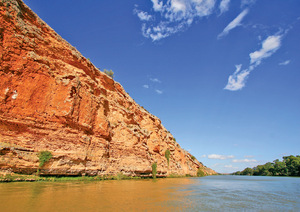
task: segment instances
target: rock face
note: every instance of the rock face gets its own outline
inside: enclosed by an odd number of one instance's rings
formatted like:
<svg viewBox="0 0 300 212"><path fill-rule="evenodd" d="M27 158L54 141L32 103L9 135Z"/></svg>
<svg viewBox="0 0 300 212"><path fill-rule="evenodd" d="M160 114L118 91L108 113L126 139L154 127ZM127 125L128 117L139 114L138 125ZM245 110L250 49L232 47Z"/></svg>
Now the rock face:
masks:
<svg viewBox="0 0 300 212"><path fill-rule="evenodd" d="M81 55L77 50L64 40L35 14L20 0L0 0L0 165L0 169L29 174L36 172L39 166L38 151L49 150L54 156L41 168L40 173L46 175L113 175L121 172L126 175L137 176L151 176L152 171L151 165L156 162L158 176L165 176L170 174L187 175L196 175L198 169L202 168L206 174L215 174L213 170L205 167L186 151L182 149L172 136L162 125L160 120L138 105L125 91L121 85L105 74L101 72L88 60ZM169 166L165 155L166 149L170 151Z"/></svg>

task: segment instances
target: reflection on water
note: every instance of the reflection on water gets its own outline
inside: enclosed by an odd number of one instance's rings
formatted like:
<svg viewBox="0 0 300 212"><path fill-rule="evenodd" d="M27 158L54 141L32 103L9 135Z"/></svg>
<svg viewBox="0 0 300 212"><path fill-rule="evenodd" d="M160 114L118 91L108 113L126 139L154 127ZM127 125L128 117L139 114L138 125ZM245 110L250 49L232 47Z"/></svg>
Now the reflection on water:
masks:
<svg viewBox="0 0 300 212"><path fill-rule="evenodd" d="M173 179L143 180L107 181L93 182L54 182L16 183L0 184L0 211L239 211L243 210L250 211L300 211L300 178L264 177L224 176L211 176L202 178L187 178Z"/></svg>

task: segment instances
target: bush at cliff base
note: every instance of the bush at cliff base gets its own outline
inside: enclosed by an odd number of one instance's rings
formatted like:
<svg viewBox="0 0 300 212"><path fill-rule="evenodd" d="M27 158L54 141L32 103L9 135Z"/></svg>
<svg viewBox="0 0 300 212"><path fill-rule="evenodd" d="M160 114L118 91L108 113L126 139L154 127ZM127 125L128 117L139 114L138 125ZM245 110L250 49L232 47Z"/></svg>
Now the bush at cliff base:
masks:
<svg viewBox="0 0 300 212"><path fill-rule="evenodd" d="M202 177L206 175L202 169L200 167L197 172L197 177Z"/></svg>

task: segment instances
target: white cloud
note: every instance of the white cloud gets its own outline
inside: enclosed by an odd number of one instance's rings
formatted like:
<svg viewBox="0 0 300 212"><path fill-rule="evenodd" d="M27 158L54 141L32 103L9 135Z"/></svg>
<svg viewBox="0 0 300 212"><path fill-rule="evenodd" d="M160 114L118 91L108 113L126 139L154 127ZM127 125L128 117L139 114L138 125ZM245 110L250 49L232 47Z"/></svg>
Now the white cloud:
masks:
<svg viewBox="0 0 300 212"><path fill-rule="evenodd" d="M250 58L250 63L255 65L256 66L260 64L262 59L269 57L279 49L281 45L281 40L282 36L278 35L272 36L267 37L267 39L262 42L262 47L260 50L253 52L249 54Z"/></svg>
<svg viewBox="0 0 300 212"><path fill-rule="evenodd" d="M213 167L217 167L224 164L219 163L216 163L210 166Z"/></svg>
<svg viewBox="0 0 300 212"><path fill-rule="evenodd" d="M163 91L157 89L155 90L157 94L163 94Z"/></svg>
<svg viewBox="0 0 300 212"><path fill-rule="evenodd" d="M234 167L234 166L230 164L231 165L227 165L223 166L226 168L233 169L238 169L238 167Z"/></svg>
<svg viewBox="0 0 300 212"><path fill-rule="evenodd" d="M280 48L281 44L282 35L271 35L273 36L268 36L262 43L262 47L260 50L253 52L249 54L250 58L250 64L248 68L242 71L241 70L242 65L236 65L236 70L233 74L229 76L227 85L226 85L224 89L234 91L242 89L245 85L247 79L250 73L260 64L262 60L269 57L273 54ZM286 66L289 62L286 61L281 64Z"/></svg>
<svg viewBox="0 0 300 212"><path fill-rule="evenodd" d="M240 64L241 65L236 65L236 70L233 74L229 76L227 85L226 85L224 89L234 91L242 89L244 87L249 74L250 74L250 71L246 69L242 71L241 70L242 65Z"/></svg>
<svg viewBox="0 0 300 212"><path fill-rule="evenodd" d="M211 154L207 156L207 158L212 159L221 159L219 160L231 159L235 157L232 155L221 155L215 154Z"/></svg>
<svg viewBox="0 0 300 212"><path fill-rule="evenodd" d="M180 12L185 13L187 9L187 6L185 1L183 0L172 0L169 2L171 2L169 10L175 13L179 13Z"/></svg>
<svg viewBox="0 0 300 212"><path fill-rule="evenodd" d="M163 7L163 2L158 0L151 0L153 4L153 9L156 11L161 11Z"/></svg>
<svg viewBox="0 0 300 212"><path fill-rule="evenodd" d="M137 15L141 21L147 21L151 20L152 16L148 14L149 13L142 11L137 11L139 10L136 11Z"/></svg>
<svg viewBox="0 0 300 212"><path fill-rule="evenodd" d="M227 11L228 11L229 7L230 0L222 0L220 3L219 7L220 13L221 14Z"/></svg>
<svg viewBox="0 0 300 212"><path fill-rule="evenodd" d="M248 14L249 10L247 9L244 10L232 21L224 28L223 32L218 35L218 38L220 38L227 35L230 31L238 26L240 26L242 21L247 14Z"/></svg>
<svg viewBox="0 0 300 212"><path fill-rule="evenodd" d="M203 155L199 157L204 158L208 155L203 154L205 155Z"/></svg>
<svg viewBox="0 0 300 212"><path fill-rule="evenodd" d="M143 88L147 89L151 89L152 90L156 93L159 94L163 94L163 89L162 91L159 85L163 82L160 79L156 78L152 78L149 76L147 77L149 81L148 83L143 85Z"/></svg>
<svg viewBox="0 0 300 212"><path fill-rule="evenodd" d="M288 65L290 62L290 60L286 60L286 61L279 63L279 65Z"/></svg>
<svg viewBox="0 0 300 212"><path fill-rule="evenodd" d="M253 159L236 159L232 160L232 162L237 163L248 163L259 162L257 160Z"/></svg>
<svg viewBox="0 0 300 212"><path fill-rule="evenodd" d="M167 37L180 31L184 30L186 27L187 21L186 23L182 23L174 26L169 26L169 23L167 22L161 22L155 26L147 27L146 23L142 25L142 32L143 36L147 38L151 38L153 41L157 41Z"/></svg>
<svg viewBox="0 0 300 212"><path fill-rule="evenodd" d="M155 13L151 17L155 16L155 19L150 17L148 22L142 24L142 33L144 37L152 39L152 41L157 41L184 30L190 26L193 22L195 18L199 18L207 16L212 14L215 4L216 0L168 0L164 2L159 0L151 0L153 4L153 9Z"/></svg>
<svg viewBox="0 0 300 212"><path fill-rule="evenodd" d="M252 155L246 155L243 157L248 158L254 158L254 156Z"/></svg>
<svg viewBox="0 0 300 212"><path fill-rule="evenodd" d="M161 81L157 78L150 78L150 81L157 83L161 83Z"/></svg>

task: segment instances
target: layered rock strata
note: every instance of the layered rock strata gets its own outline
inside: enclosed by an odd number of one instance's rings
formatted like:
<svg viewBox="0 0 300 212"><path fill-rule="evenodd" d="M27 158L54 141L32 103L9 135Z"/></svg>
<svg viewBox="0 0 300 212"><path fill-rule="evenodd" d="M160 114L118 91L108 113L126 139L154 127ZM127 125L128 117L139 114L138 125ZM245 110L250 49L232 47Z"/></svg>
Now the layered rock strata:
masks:
<svg viewBox="0 0 300 212"><path fill-rule="evenodd" d="M163 126L158 118L152 115L136 103L125 91L121 85L105 74L99 71L90 61L85 58L73 47L63 39L34 13L20 0L0 0L0 169L19 173L30 174L36 172L39 166L38 152L45 150L51 151L53 157L41 167L40 173L44 175L114 175L120 172L132 176L151 176L152 170L151 165L156 162L158 176L165 176L169 174L186 175L196 175L198 169L202 168L206 174L215 174L212 170L207 168L179 146L173 137ZM165 155L166 149L170 151L169 166Z"/></svg>

